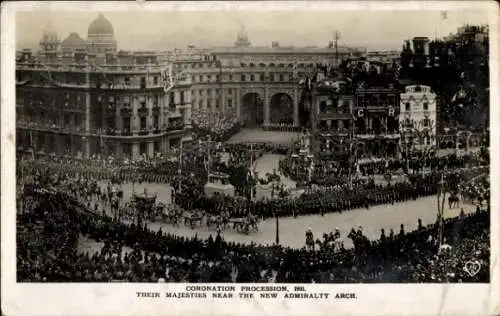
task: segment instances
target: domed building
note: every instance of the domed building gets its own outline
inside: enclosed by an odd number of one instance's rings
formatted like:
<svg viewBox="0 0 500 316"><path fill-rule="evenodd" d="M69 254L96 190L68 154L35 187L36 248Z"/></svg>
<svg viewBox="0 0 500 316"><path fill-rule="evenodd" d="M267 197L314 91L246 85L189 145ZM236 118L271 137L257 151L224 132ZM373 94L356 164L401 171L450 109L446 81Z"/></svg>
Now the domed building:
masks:
<svg viewBox="0 0 500 316"><path fill-rule="evenodd" d="M86 49L86 44L85 40L80 37L78 33L73 32L69 34L69 35L66 39L62 41L61 46L62 52L64 53L68 53L73 52L77 50L84 49Z"/></svg>
<svg viewBox="0 0 500 316"><path fill-rule="evenodd" d="M246 47L251 46L251 43L248 38L248 35L243 25L242 24L240 31L238 32L237 39L235 43L235 47Z"/></svg>
<svg viewBox="0 0 500 316"><path fill-rule="evenodd" d="M111 23L101 14L99 14L98 17L91 22L88 29L87 40L86 44L87 46L87 51L90 53L108 53L106 52L116 53L117 49L117 43L114 37L114 29Z"/></svg>

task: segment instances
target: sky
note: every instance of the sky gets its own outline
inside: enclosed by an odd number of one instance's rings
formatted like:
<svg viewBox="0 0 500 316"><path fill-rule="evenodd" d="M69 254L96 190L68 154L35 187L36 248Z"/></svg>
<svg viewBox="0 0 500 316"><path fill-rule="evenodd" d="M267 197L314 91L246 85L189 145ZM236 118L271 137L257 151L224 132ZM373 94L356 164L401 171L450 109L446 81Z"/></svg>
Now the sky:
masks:
<svg viewBox="0 0 500 316"><path fill-rule="evenodd" d="M242 25L244 25L253 46L270 46L273 41L278 41L281 46L314 46L323 47L327 45L336 30L340 32L339 45L366 47L370 50L400 50L404 41L415 36L441 37L456 32L457 27L466 24L487 24L487 16L484 11L447 11L447 19L442 19L441 11L363 11L349 12L329 11L301 11L276 11L272 12L254 11L192 11L176 12L172 11L100 12L112 23L119 49L128 50L152 50L178 48L194 45L203 47L232 46ZM50 22L62 41L71 32L76 32L86 40L88 26L97 16L99 12L95 11L59 12L45 11L43 12L17 12L16 17L16 49L29 48L36 49L44 29Z"/></svg>

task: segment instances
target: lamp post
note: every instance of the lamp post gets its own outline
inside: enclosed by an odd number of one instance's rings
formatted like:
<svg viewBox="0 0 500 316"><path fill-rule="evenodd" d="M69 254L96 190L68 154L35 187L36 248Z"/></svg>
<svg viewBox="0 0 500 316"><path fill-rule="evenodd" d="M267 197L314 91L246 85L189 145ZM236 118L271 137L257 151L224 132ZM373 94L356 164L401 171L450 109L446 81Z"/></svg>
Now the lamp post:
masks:
<svg viewBox="0 0 500 316"><path fill-rule="evenodd" d="M446 182L444 180L444 174L441 174L441 179L438 184L439 184L438 191L437 199L438 203L438 210L439 240L439 247L441 246L443 238L443 222L444 208L444 204L446 193L444 189L444 186Z"/></svg>
<svg viewBox="0 0 500 316"><path fill-rule="evenodd" d="M276 231L275 241L276 245L279 245L280 241L279 236L279 218L278 213L276 208L274 212L275 217ZM279 187L278 180L277 182L274 178L271 187L271 199L274 201L275 190L279 189Z"/></svg>

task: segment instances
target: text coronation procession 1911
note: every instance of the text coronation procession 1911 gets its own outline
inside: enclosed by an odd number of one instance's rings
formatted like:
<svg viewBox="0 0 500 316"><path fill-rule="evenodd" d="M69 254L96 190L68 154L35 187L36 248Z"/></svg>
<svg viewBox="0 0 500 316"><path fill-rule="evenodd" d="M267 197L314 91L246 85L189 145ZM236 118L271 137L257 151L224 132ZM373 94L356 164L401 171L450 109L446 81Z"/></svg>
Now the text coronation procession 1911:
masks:
<svg viewBox="0 0 500 316"><path fill-rule="evenodd" d="M18 147L26 146L42 153L83 157L112 154L116 157L135 159L142 155L167 154L179 146L180 142L190 141L191 110L233 112L247 126L285 123L299 126L299 100L301 95L297 79L313 72L316 64L330 62L335 50L340 57L359 56L364 50L344 47L314 48L280 47L276 41L272 47L252 47L244 28L239 31L235 47L207 49L191 48L166 52L133 52L119 51L112 24L101 14L89 25L87 40L72 32L64 41L59 41L57 34L50 25L45 29L40 44L41 52L35 53L28 49L18 52L16 68L18 131Z"/></svg>

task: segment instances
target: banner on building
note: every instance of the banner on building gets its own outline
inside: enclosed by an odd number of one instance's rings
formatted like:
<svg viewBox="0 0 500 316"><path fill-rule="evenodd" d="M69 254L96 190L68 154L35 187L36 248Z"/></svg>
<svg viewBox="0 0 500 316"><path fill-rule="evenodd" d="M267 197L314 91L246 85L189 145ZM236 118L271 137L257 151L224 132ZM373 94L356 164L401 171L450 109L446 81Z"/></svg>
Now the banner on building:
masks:
<svg viewBox="0 0 500 316"><path fill-rule="evenodd" d="M174 85L173 68L171 63L169 63L167 67L165 67L162 71L162 80L164 87L164 91L167 92L172 89Z"/></svg>

